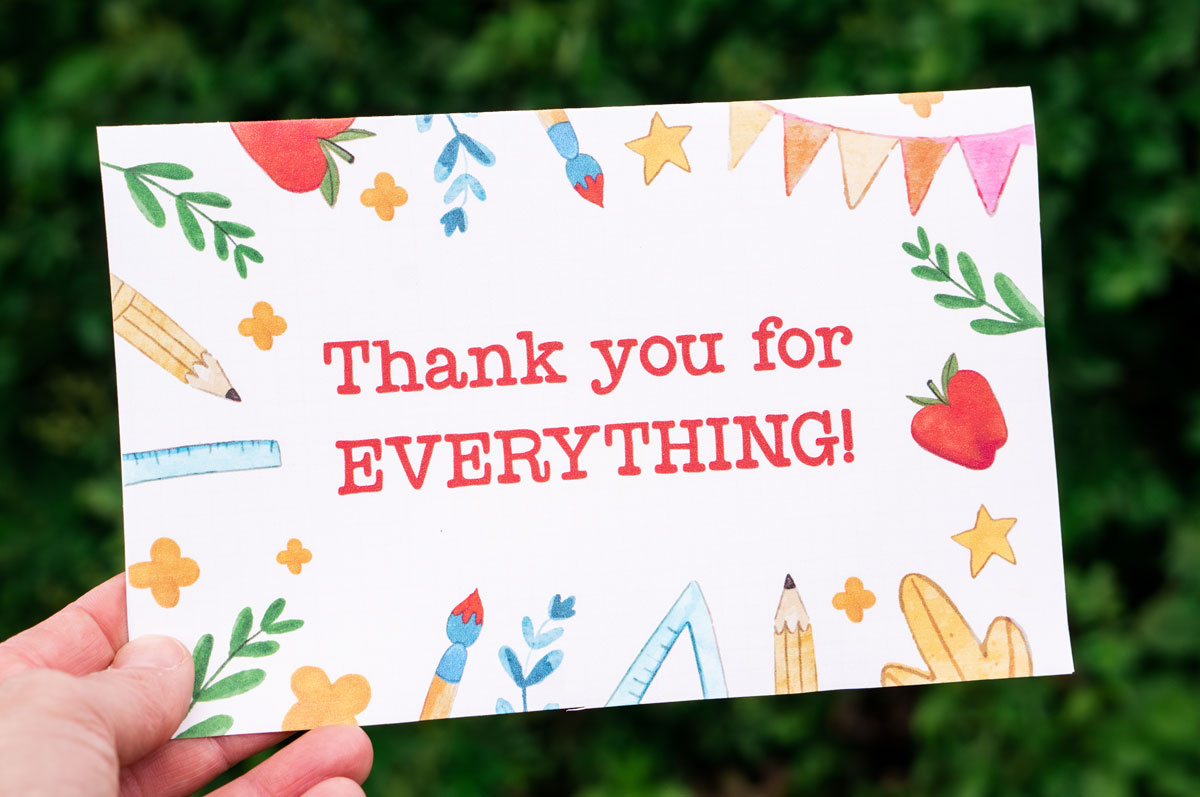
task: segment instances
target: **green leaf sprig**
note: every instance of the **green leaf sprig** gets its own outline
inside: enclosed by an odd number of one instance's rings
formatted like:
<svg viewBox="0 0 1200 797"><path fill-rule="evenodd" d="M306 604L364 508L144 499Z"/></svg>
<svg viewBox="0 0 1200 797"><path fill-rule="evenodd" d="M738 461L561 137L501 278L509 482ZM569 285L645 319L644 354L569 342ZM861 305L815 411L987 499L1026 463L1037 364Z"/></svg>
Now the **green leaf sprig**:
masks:
<svg viewBox="0 0 1200 797"><path fill-rule="evenodd" d="M286 603L282 597L270 604L263 614L257 631L250 633L253 626L253 613L249 607L243 608L236 617L229 641L228 656L209 678L208 670L215 641L212 634L205 634L198 641L193 651L194 675L193 695L188 712L199 702L209 702L241 695L260 685L266 677L265 671L259 668L246 669L217 680L225 668L236 658L260 658L272 655L280 648L279 642L272 640L255 641L261 634L278 635L296 631L305 624L299 619L279 620ZM233 718L226 714L217 714L193 725L178 734L175 738L192 738L206 736L224 735L232 728Z"/></svg>
<svg viewBox="0 0 1200 797"><path fill-rule="evenodd" d="M1011 279L1003 273L995 273L994 287L1008 310L1000 308L988 301L985 285L978 268L968 253L959 251L956 259L962 282L957 281L951 272L948 249L939 242L932 248L924 227L917 227L917 243L905 242L901 246L910 257L930 263L914 266L911 270L916 277L933 282L949 282L961 291L963 295L936 293L933 300L940 306L950 309L976 309L985 307L1000 315L1002 319L980 318L970 321L970 327L978 333L990 335L1003 335L1046 326L1044 316L1025 296Z"/></svg>
<svg viewBox="0 0 1200 797"><path fill-rule="evenodd" d="M247 261L261 264L264 260L263 255L256 249L235 239L246 239L254 237L255 231L246 225L231 221L214 219L204 208L229 209L233 202L225 195L209 191L194 191L174 192L154 178L178 181L189 180L194 176L192 170L182 164L165 162L148 163L130 167L123 167L102 161L103 166L122 172L132 200L144 217L155 227L162 228L166 223L166 212L151 187L171 198L182 231L187 242L197 251L204 251L207 242L199 218L205 219L213 228L213 249L220 260L225 261L230 257L230 244L236 270L243 279L248 275Z"/></svg>

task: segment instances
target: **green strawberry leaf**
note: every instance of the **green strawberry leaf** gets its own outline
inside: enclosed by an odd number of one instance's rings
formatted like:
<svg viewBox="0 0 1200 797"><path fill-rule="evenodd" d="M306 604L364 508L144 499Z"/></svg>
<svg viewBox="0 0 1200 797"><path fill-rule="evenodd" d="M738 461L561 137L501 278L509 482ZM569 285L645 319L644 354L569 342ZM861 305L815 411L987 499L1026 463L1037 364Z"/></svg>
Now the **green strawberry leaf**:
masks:
<svg viewBox="0 0 1200 797"><path fill-rule="evenodd" d="M212 736L223 736L232 728L234 720L230 715L219 714L198 722L175 736L176 739L196 738Z"/></svg>
<svg viewBox="0 0 1200 797"><path fill-rule="evenodd" d="M337 143L365 138L374 137L374 133L366 130L353 128L346 130L331 137L327 140L331 142Z"/></svg>
<svg viewBox="0 0 1200 797"><path fill-rule="evenodd" d="M925 230L922 226L918 226L917 231L918 242L921 249L921 255L922 259L928 258L930 251L930 245L928 237Z"/></svg>
<svg viewBox="0 0 1200 797"><path fill-rule="evenodd" d="M165 227L165 212L159 202L150 190L138 177L134 171L130 170L125 172L125 178L129 192L137 208L153 226L160 228Z"/></svg>
<svg viewBox="0 0 1200 797"><path fill-rule="evenodd" d="M970 256L966 253L960 251L957 256L957 262L965 282L972 293L981 301L986 299L986 293L983 281L976 265Z"/></svg>
<svg viewBox="0 0 1200 797"><path fill-rule="evenodd" d="M329 206L334 207L339 193L340 183L337 164L333 159L328 147L322 146L326 162L326 171L319 187L320 192Z"/></svg>
<svg viewBox="0 0 1200 797"><path fill-rule="evenodd" d="M215 192L181 192L178 197L190 203L225 209L231 208L232 203L228 197Z"/></svg>
<svg viewBox="0 0 1200 797"><path fill-rule="evenodd" d="M959 370L959 366L956 354L952 353L949 357L944 365L941 376L941 381L943 392L948 395L949 382Z"/></svg>
<svg viewBox="0 0 1200 797"><path fill-rule="evenodd" d="M193 651L194 679L193 698L198 697L206 677L215 638L210 634L205 634L198 641Z"/></svg>
<svg viewBox="0 0 1200 797"><path fill-rule="evenodd" d="M347 150L334 143L332 139L319 139L320 146L327 156L332 153L351 165L355 160L355 156Z"/></svg>
<svg viewBox="0 0 1200 797"><path fill-rule="evenodd" d="M969 309L981 307L984 303L981 299L970 297L945 294L935 294L934 301L941 306L950 309Z"/></svg>
<svg viewBox="0 0 1200 797"><path fill-rule="evenodd" d="M237 617L230 637L229 652L231 656L235 655L237 650L247 642L252 624L252 612L249 607L245 607L239 613Z"/></svg>
<svg viewBox="0 0 1200 797"><path fill-rule="evenodd" d="M280 617L286 604L285 598L278 598L270 604L264 613L260 623L260 628L264 631Z"/></svg>
<svg viewBox="0 0 1200 797"><path fill-rule="evenodd" d="M990 319L977 319L970 322L971 328L977 332L987 335L1004 335L1022 331L1032 327L1025 323L1020 323Z"/></svg>
<svg viewBox="0 0 1200 797"><path fill-rule="evenodd" d="M911 269L914 275L924 280L944 282L950 281L950 277L939 270L929 266L917 266Z"/></svg>
<svg viewBox="0 0 1200 797"><path fill-rule="evenodd" d="M178 219L186 239L195 250L202 251L205 247L205 239L197 217L187 202L181 197L177 197L175 202Z"/></svg>
<svg viewBox="0 0 1200 797"><path fill-rule="evenodd" d="M950 272L948 252L946 247L940 243L936 245L934 252L938 267L942 272L949 276Z"/></svg>
<svg viewBox="0 0 1200 797"><path fill-rule="evenodd" d="M915 244L908 242L904 242L902 245L903 250L912 257L923 260L925 256L920 247Z"/></svg>
<svg viewBox="0 0 1200 797"><path fill-rule="evenodd" d="M207 702L232 697L243 694L258 686L264 681L266 674L264 670L256 668L235 673L220 680L204 689L196 699L200 702Z"/></svg>
<svg viewBox="0 0 1200 797"><path fill-rule="evenodd" d="M267 633L273 635L287 633L300 629L304 624L304 620L294 619L276 622L262 629Z"/></svg>
<svg viewBox="0 0 1200 797"><path fill-rule="evenodd" d="M280 646L278 642L271 640L266 641L250 642L242 646L235 656L240 657L251 657L255 658L269 656L278 651Z"/></svg>
<svg viewBox="0 0 1200 797"><path fill-rule="evenodd" d="M943 403L936 399L907 395L906 397L911 401L923 407L939 404Z"/></svg>
<svg viewBox="0 0 1200 797"><path fill-rule="evenodd" d="M1010 278L1002 273L997 273L994 278L994 284L1002 299L1012 312L1025 321L1029 327L1045 327L1045 320L1042 314L1024 295Z"/></svg>
<svg viewBox="0 0 1200 797"><path fill-rule="evenodd" d="M223 261L227 259L229 254L228 243L229 239L221 229L215 227L214 232L214 249L219 259Z"/></svg>
<svg viewBox="0 0 1200 797"><path fill-rule="evenodd" d="M178 180L190 179L194 176L192 170L182 164L165 162L153 162L132 167L129 171L165 179Z"/></svg>

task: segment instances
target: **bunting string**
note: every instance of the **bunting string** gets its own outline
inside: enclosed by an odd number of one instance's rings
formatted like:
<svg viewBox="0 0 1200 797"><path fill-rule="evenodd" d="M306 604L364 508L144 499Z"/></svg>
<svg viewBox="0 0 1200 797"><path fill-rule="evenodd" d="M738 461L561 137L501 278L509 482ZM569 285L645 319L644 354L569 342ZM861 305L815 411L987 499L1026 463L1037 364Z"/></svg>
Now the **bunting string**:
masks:
<svg viewBox="0 0 1200 797"><path fill-rule="evenodd" d="M845 199L849 209L857 208L893 150L899 145L903 161L908 203L912 216L917 214L939 169L956 142L959 147L985 210L990 215L994 215L1021 146L1035 144L1033 125L1027 125L991 133L939 137L883 135L822 123L785 112L761 102L735 102L730 104L730 169L735 169L775 116L783 118L783 154L785 191L789 196L832 134L836 138L841 160Z"/></svg>

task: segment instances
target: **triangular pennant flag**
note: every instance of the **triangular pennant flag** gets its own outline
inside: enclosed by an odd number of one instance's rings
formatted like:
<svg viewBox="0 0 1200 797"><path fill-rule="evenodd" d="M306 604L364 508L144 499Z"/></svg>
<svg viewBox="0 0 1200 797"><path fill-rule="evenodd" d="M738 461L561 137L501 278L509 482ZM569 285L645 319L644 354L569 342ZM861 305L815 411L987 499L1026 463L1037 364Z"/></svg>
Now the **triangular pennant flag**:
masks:
<svg viewBox="0 0 1200 797"><path fill-rule="evenodd" d="M842 160L845 194L848 207L853 210L862 199L885 162L891 149L895 146L898 138L882 136L838 129L838 142Z"/></svg>
<svg viewBox="0 0 1200 797"><path fill-rule="evenodd" d="M730 155L729 170L734 169L776 113L774 108L761 102L732 102L730 106Z"/></svg>
<svg viewBox="0 0 1200 797"><path fill-rule="evenodd" d="M915 216L919 209L928 191L935 174L954 143L954 138L901 138L901 144L910 213Z"/></svg>
<svg viewBox="0 0 1200 797"><path fill-rule="evenodd" d="M1032 143L1032 125L1001 132L957 137L980 197L988 214L994 214L1019 149L1023 143Z"/></svg>
<svg viewBox="0 0 1200 797"><path fill-rule="evenodd" d="M784 167L786 194L790 196L795 186L827 139L832 129L830 126L818 124L789 114L784 114Z"/></svg>

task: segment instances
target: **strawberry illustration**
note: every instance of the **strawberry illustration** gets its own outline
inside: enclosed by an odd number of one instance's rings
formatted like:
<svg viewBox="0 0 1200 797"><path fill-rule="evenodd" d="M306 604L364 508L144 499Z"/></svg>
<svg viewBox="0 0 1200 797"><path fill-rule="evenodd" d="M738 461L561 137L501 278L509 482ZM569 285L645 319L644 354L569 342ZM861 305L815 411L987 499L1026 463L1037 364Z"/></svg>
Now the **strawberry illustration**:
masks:
<svg viewBox="0 0 1200 797"><path fill-rule="evenodd" d="M231 128L243 148L277 185L290 192L305 193L318 189L331 208L336 202L340 185L336 156L352 164L355 157L340 145L345 142L374 136L373 132L351 128L354 118L231 123Z"/></svg>
<svg viewBox="0 0 1200 797"><path fill-rule="evenodd" d="M986 378L977 372L959 369L956 354L951 354L942 370L942 387L940 391L932 379L926 382L935 398L907 397L922 407L912 419L911 434L918 445L933 454L970 469L981 470L992 466L997 450L1006 443L1008 434L1002 411Z"/></svg>

